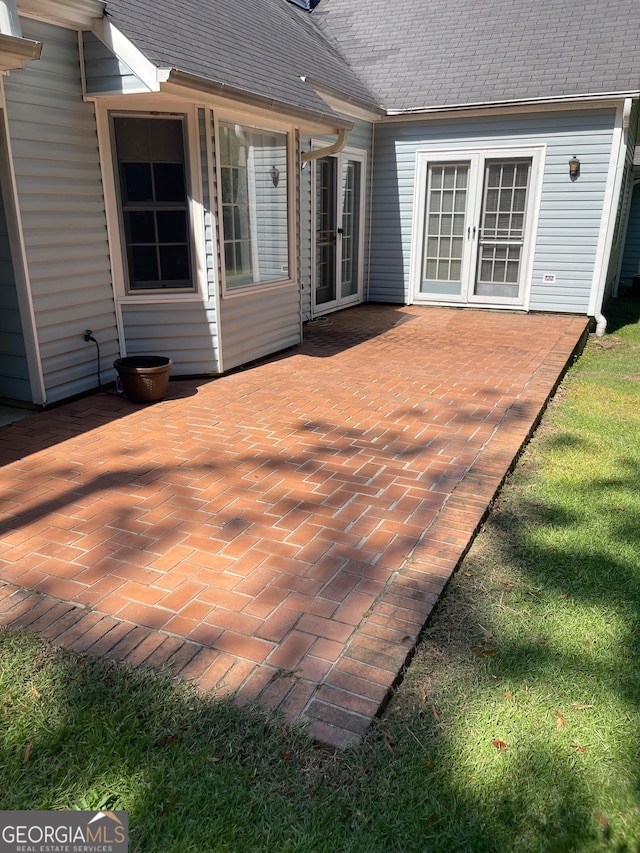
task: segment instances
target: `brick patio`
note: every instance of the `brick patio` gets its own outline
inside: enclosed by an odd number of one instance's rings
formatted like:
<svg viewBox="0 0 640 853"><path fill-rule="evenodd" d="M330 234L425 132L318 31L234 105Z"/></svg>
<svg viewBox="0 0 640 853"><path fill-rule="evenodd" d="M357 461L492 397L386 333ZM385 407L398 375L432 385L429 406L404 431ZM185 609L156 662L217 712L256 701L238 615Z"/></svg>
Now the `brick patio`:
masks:
<svg viewBox="0 0 640 853"><path fill-rule="evenodd" d="M386 699L446 583L469 546L493 498L585 332L586 318L447 309L364 305L307 325L303 346L217 380L172 381L165 401L151 406L133 404L110 393L96 394L0 428L1 497L0 526L0 624L31 629L62 647L163 669L219 695L233 693L238 704L280 709L290 720L306 720L311 737L337 749L359 741Z"/></svg>

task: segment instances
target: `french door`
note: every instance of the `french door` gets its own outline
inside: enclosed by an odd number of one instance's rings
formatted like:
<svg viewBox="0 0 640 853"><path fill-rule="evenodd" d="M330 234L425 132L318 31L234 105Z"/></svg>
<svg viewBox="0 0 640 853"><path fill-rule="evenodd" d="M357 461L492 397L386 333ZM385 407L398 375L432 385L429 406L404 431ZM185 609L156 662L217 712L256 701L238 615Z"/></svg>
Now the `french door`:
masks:
<svg viewBox="0 0 640 853"><path fill-rule="evenodd" d="M362 215L364 184L364 156L350 153L343 153L338 155L323 157L314 161L315 170L314 187L315 193L314 266L315 274L314 289L314 314L317 315L361 301L362 285L362 250L363 246Z"/></svg>
<svg viewBox="0 0 640 853"><path fill-rule="evenodd" d="M529 267L537 206L540 149L501 149L481 152L464 151L434 155L420 152L417 164L417 200L414 217L413 296L416 302L480 303L518 306L523 304Z"/></svg>

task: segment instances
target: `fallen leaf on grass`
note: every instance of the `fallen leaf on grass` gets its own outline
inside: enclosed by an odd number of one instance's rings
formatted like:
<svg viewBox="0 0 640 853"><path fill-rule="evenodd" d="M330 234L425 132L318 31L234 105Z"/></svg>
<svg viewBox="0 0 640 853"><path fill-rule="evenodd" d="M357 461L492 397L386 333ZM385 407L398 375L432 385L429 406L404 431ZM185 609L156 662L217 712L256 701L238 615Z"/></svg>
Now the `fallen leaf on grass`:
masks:
<svg viewBox="0 0 640 853"><path fill-rule="evenodd" d="M440 717L438 712L434 705L432 705L432 712L434 717L437 722L440 722Z"/></svg>
<svg viewBox="0 0 640 853"><path fill-rule="evenodd" d="M581 710L592 709L594 706L591 704L585 704L583 705L575 704L570 707L575 710Z"/></svg>
<svg viewBox="0 0 640 853"><path fill-rule="evenodd" d="M426 766L427 767L431 767L433 766L433 762L428 759L422 759L422 764Z"/></svg>
<svg viewBox="0 0 640 853"><path fill-rule="evenodd" d="M383 740L386 747L392 756L395 756L395 752L390 742L391 738L389 734L385 733L383 736Z"/></svg>
<svg viewBox="0 0 640 853"><path fill-rule="evenodd" d="M510 691L505 691L505 693L504 694L507 699L514 699L514 698Z"/></svg>
<svg viewBox="0 0 640 853"><path fill-rule="evenodd" d="M221 761L221 758L217 757L207 757L207 761L214 763Z"/></svg>
<svg viewBox="0 0 640 853"><path fill-rule="evenodd" d="M161 738L160 743L159 741L160 746L164 746L168 744L177 739L177 735L168 735Z"/></svg>
<svg viewBox="0 0 640 853"><path fill-rule="evenodd" d="M514 583L510 582L502 582L502 585L506 588L510 589L514 587Z"/></svg>
<svg viewBox="0 0 640 853"><path fill-rule="evenodd" d="M499 739L494 739L493 741L492 739L492 744L499 752L504 751L507 749L508 745L507 743Z"/></svg>
<svg viewBox="0 0 640 853"><path fill-rule="evenodd" d="M175 794L169 802L163 807L159 813L159 815L163 815L172 810L176 804L179 798L179 794Z"/></svg>
<svg viewBox="0 0 640 853"><path fill-rule="evenodd" d="M586 753L587 749L584 747L580 745L576 744L569 744L570 747L575 749L582 753Z"/></svg>
<svg viewBox="0 0 640 853"><path fill-rule="evenodd" d="M482 652L482 656L488 657L492 656L496 654L496 650L492 649L490 649L485 648Z"/></svg>
<svg viewBox="0 0 640 853"><path fill-rule="evenodd" d="M566 599L571 598L572 593L563 593L558 596L559 599Z"/></svg>
<svg viewBox="0 0 640 853"><path fill-rule="evenodd" d="M429 825L433 823L435 819L435 815L433 814L432 814L425 820L426 825Z"/></svg>
<svg viewBox="0 0 640 853"><path fill-rule="evenodd" d="M32 748L32 742L29 742L26 746L24 752L24 763L28 762L29 760Z"/></svg>
<svg viewBox="0 0 640 853"><path fill-rule="evenodd" d="M35 697L33 698L39 699L41 698L41 694L40 693L36 688L32 687L31 689L32 695Z"/></svg>
<svg viewBox="0 0 640 853"><path fill-rule="evenodd" d="M556 727L558 731L562 729L566 724L566 720L561 709L557 709L558 718L556 722Z"/></svg>
<svg viewBox="0 0 640 853"><path fill-rule="evenodd" d="M280 758L282 758L286 760L290 760L294 758L294 753L289 751L281 751L279 754Z"/></svg>
<svg viewBox="0 0 640 853"><path fill-rule="evenodd" d="M605 827L609 826L608 822L602 814L598 812L599 813L595 813L595 816L598 821Z"/></svg>

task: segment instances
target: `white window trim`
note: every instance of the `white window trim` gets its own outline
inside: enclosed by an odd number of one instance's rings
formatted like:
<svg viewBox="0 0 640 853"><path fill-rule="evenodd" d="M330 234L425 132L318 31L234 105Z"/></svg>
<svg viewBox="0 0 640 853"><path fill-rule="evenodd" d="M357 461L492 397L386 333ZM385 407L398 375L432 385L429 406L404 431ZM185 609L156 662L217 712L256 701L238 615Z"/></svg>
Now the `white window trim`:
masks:
<svg viewBox="0 0 640 853"><path fill-rule="evenodd" d="M409 282L409 304L439 304L451 306L528 309L530 299L546 152L546 144L536 145L507 145L438 149L420 149L416 151ZM470 176L481 185L483 178L478 165L486 159L510 159L516 157L531 157L530 190L526 214L526 228L521 269L522 285L521 296L512 298L506 297L474 296L468 293L465 298L453 299L448 294L421 294L420 289L424 240L424 223L426 199L426 182L429 164L437 162L451 162L467 160L471 163Z"/></svg>
<svg viewBox="0 0 640 853"><path fill-rule="evenodd" d="M169 304L187 302L203 302L209 299L206 267L205 226L200 153L199 146L197 104L173 103L155 100L140 100L136 99L136 109L132 109L131 100L96 103L96 115L106 213L109 249L111 259L114 294L117 304ZM127 264L123 249L122 225L116 169L116 160L111 130L111 116L144 117L152 112L185 117L186 135L186 166L191 247L193 252L192 265L193 290L185 291L152 290L129 292Z"/></svg>
<svg viewBox="0 0 640 853"><path fill-rule="evenodd" d="M297 269L296 218L296 187L294 165L296 161L295 140L295 125L275 121L270 123L257 122L246 114L229 113L224 111L214 111L215 157L215 178L217 189L217 214L219 225L217 240L217 247L219 252L221 281L220 294L223 299L243 298L255 293L297 285L297 275L290 274ZM287 165L288 247L288 275L282 278L263 282L259 281L240 286L227 287L224 259L224 241L221 185L219 127L220 123L225 124L237 123L247 128L264 132L286 134L287 142ZM255 209L254 201L251 207ZM254 239L252 230L252 244Z"/></svg>

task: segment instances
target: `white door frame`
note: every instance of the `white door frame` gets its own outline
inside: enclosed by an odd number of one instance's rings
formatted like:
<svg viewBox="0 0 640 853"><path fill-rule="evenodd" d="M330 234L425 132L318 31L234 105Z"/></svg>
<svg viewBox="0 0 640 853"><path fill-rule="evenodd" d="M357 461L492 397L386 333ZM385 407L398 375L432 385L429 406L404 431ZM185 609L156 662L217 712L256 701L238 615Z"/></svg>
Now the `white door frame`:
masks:
<svg viewBox="0 0 640 853"><path fill-rule="evenodd" d="M513 146L426 150L416 151L416 162L410 270L410 301L414 304L472 305L478 307L526 308L529 300L544 167L545 145ZM485 165L488 160L511 160L521 158L532 159L525 214L525 230L519 274L519 291L517 297L477 295L473 292L478 261L479 224L481 215ZM425 222L427 199L427 182L429 166L436 163L445 164L466 163L469 167L469 178L465 225L460 294L420 293L424 248Z"/></svg>
<svg viewBox="0 0 640 853"><path fill-rule="evenodd" d="M317 279L317 223L320 201L317 196L317 160L312 160L311 185L311 201L312 211L311 234L311 315L315 317L362 302L363 294L363 282L365 219L364 214L367 152L363 150L347 147L342 152L328 156L336 161L336 178L335 209L336 233L335 282L336 293L334 300L316 305ZM360 191L358 200L359 208L357 265L357 285L355 293L343 297L341 293L342 277L342 235L343 217L342 174L344 161L355 161L361 163L361 172ZM323 143L314 141L313 148L324 147Z"/></svg>

